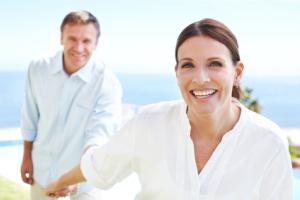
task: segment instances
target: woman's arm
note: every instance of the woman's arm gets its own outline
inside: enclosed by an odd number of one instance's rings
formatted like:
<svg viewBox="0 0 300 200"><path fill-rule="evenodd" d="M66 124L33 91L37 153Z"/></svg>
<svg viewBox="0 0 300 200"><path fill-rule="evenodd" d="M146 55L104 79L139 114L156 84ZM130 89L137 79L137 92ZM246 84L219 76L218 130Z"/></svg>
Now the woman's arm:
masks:
<svg viewBox="0 0 300 200"><path fill-rule="evenodd" d="M45 191L48 196L60 196L61 191L68 189L69 192L71 188L66 186L68 186L88 180L93 186L103 189L107 189L127 176L132 172L132 162L134 143L133 136L136 132L131 130L135 127L135 120L132 119L124 125L120 131L115 136L111 138L109 142L104 145L100 147L89 146L89 147L84 153L79 164L71 170L64 174L57 180L49 184Z"/></svg>
<svg viewBox="0 0 300 200"><path fill-rule="evenodd" d="M61 190L66 190L67 187L74 184L86 181L86 180L84 177L80 168L80 165L78 164L72 169L64 174L58 179L55 181L49 184L46 189L46 194L49 196L57 196Z"/></svg>
<svg viewBox="0 0 300 200"><path fill-rule="evenodd" d="M279 150L279 151L273 158L266 170L262 178L260 193L260 199L267 200L281 200L283 199L288 200L292 200L293 198L293 175L290 157L288 153L288 150L283 147Z"/></svg>

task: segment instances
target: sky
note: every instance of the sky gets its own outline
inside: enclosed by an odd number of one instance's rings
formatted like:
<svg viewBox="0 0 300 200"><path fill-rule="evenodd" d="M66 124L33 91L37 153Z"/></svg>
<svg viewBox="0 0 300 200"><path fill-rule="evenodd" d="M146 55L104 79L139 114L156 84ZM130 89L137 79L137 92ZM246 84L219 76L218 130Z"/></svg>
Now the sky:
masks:
<svg viewBox="0 0 300 200"><path fill-rule="evenodd" d="M206 1L202 0L105 0L55 0L47 1L29 0L24 1L12 0L0 2L1 35L0 36L0 71L26 71L29 63L33 58L51 54L60 48L60 32L59 28L62 20L67 13L74 10L89 10L100 20L101 34L95 56L104 63L116 73L174 73L174 51L176 40L180 32L189 24L204 18L214 18L226 24L235 34L239 42L241 58L245 66L244 74L251 76L300 76L300 0L225 0L221 1L215 0Z"/></svg>

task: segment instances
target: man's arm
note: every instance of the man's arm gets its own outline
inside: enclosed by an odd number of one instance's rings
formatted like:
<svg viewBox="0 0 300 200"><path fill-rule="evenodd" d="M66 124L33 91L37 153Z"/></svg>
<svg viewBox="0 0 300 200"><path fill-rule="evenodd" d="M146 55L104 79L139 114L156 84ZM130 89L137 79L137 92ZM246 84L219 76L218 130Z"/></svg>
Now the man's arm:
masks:
<svg viewBox="0 0 300 200"><path fill-rule="evenodd" d="M94 105L93 111L86 127L85 134L85 144L84 148L85 150L90 147L95 145L100 146L105 143L106 143L109 137L115 134L120 126L122 117L122 88L120 83L113 73L106 69L104 73L103 81L98 99L95 106Z"/></svg>
<svg viewBox="0 0 300 200"><path fill-rule="evenodd" d="M23 159L21 165L21 177L24 182L31 185L33 184L33 169L32 154L32 150L33 142L36 136L36 128L38 121L39 115L38 108L36 102L35 97L32 86L32 81L31 77L32 71L32 64L33 66L32 62L29 67L27 76L25 92L25 98L23 104L21 118L21 131L24 141Z"/></svg>
<svg viewBox="0 0 300 200"><path fill-rule="evenodd" d="M31 155L32 147L33 142L29 141L24 141L23 158L21 166L21 176L23 181L28 184L32 185L33 183L33 166L32 159Z"/></svg>

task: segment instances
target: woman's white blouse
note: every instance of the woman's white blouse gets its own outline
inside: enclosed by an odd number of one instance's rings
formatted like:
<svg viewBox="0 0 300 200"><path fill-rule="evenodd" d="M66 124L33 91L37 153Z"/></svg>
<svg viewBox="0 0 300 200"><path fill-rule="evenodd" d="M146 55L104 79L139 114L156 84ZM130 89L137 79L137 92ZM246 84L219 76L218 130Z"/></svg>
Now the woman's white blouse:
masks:
<svg viewBox="0 0 300 200"><path fill-rule="evenodd" d="M195 161L193 145L190 135L190 127L186 112L186 104L181 101L172 101L147 106L121 129L119 133L115 136L104 146L89 149L81 160L81 169L85 178L95 186L104 189L109 188L133 172L137 173L141 186L141 191L136 195L136 200L259 200L292 200L293 188L293 178L291 164L286 141L277 125L262 116L255 113L240 105L241 109L240 119L232 130L225 134L221 142L217 147L199 175Z"/></svg>

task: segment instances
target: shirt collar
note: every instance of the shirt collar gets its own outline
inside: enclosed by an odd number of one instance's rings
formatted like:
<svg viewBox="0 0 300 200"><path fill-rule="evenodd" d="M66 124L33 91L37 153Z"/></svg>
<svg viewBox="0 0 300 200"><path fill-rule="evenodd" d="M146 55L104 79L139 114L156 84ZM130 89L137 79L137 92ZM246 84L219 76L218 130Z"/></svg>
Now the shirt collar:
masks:
<svg viewBox="0 0 300 200"><path fill-rule="evenodd" d="M64 52L60 51L59 52L58 51L54 57L54 61L53 64L51 68L51 74L55 74L59 72L63 71L63 53Z"/></svg>
<svg viewBox="0 0 300 200"><path fill-rule="evenodd" d="M82 80L86 82L87 82L92 78L93 62L93 54L91 57L85 66L84 66L76 72L70 76L77 76ZM59 51L55 56L55 61L52 67L51 68L51 74L55 74L64 71L63 66L63 51Z"/></svg>
<svg viewBox="0 0 300 200"><path fill-rule="evenodd" d="M85 82L87 82L92 78L93 68L93 56L91 56L91 57L87 63L86 65L85 65L76 72L73 74L71 75L73 76L77 76L82 80Z"/></svg>
<svg viewBox="0 0 300 200"><path fill-rule="evenodd" d="M223 138L227 138L231 136L229 135L235 135L231 133L237 133L241 131L239 131L244 125L245 111L248 109L238 101L236 98L232 97L232 101L240 108L240 115L238 120L232 129L228 131L229 132L225 134ZM182 128L186 134L190 135L191 128L190 123L190 122L187 115L187 104L182 100L181 104L181 108L180 113L181 111L180 117L181 115L181 124ZM231 134L228 134L229 133Z"/></svg>
<svg viewBox="0 0 300 200"><path fill-rule="evenodd" d="M180 119L182 129L183 131L183 133L186 133L189 137L191 129L191 128L189 120L187 114L187 104L183 101L185 100L181 100L180 109L180 115L181 121Z"/></svg>

